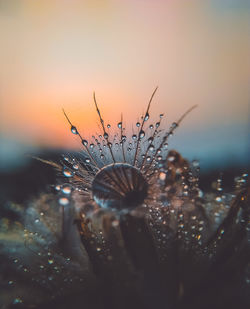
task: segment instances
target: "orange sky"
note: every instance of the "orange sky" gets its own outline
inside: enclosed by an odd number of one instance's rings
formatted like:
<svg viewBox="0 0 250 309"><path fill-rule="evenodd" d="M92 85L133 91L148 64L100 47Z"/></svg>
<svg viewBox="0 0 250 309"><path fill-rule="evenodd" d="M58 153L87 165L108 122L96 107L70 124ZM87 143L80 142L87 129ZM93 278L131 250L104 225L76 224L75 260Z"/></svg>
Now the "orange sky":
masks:
<svg viewBox="0 0 250 309"><path fill-rule="evenodd" d="M202 130L222 126L234 129L234 125L247 127L248 120L249 89L249 57L250 53L249 30L249 6L245 0L182 1L164 0L110 0L80 1L52 0L20 1L0 0L0 34L1 38L0 57L0 118L1 132L8 138L13 138L35 145L44 146L48 145L74 147L76 143L69 130L61 109L65 108L73 123L77 125L80 132L87 136L96 130L97 116L94 109L92 93L95 89L104 120L115 125L123 112L128 126L132 125L145 109L148 100L156 85L160 86L152 108L152 116L156 117L163 111L172 122L192 105L197 103L200 107L188 117L183 125L184 131Z"/></svg>

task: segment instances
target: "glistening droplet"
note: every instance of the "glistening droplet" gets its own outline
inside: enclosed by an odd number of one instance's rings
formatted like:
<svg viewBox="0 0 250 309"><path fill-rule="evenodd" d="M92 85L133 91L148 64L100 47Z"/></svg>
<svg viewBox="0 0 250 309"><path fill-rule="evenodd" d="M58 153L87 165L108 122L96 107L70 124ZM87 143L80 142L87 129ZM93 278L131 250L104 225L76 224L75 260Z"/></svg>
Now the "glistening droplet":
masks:
<svg viewBox="0 0 250 309"><path fill-rule="evenodd" d="M93 181L92 186L93 197L96 202L100 207L107 208L113 208L119 210L127 210L132 209L141 204L147 196L147 191L148 187L147 183L142 174L138 169L128 164L122 163L116 163L104 167L98 172Z"/></svg>

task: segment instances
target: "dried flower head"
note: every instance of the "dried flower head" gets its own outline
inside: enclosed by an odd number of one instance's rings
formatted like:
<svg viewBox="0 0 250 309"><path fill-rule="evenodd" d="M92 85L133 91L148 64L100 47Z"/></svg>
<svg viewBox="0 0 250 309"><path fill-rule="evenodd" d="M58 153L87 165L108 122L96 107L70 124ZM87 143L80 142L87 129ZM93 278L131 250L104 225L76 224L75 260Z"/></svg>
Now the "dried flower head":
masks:
<svg viewBox="0 0 250 309"><path fill-rule="evenodd" d="M217 178L212 192L202 192L199 183L199 161L189 162L174 150L168 150L168 140L187 114L194 110L194 105L166 130L161 125L163 114L156 123L150 123L150 107L157 88L150 99L145 113L136 124L137 134L127 137L122 119L117 125L116 135L110 136L109 131L110 125L105 124L94 94L94 100L102 131L99 136L93 136L93 140L89 141L82 136L63 110L72 133L78 135L85 150L79 155L64 155L60 163L43 161L52 165L59 171L58 182L56 186L58 204L53 195L44 195L38 200L31 202L25 213L22 226L12 227L14 233L24 240L25 250L19 248L21 240L9 249L4 249L13 259L8 267L16 269L15 277L24 280L23 271L30 281L34 294L29 297L26 282L24 290L20 287L13 292L12 303L37 308L148 308L230 308L231 304L244 308L248 308L249 274L249 211L250 189L247 183L247 174L242 175L236 179L233 193L224 192L221 178ZM5 274L9 279L9 285L14 284L9 275ZM24 227L24 236L19 234Z"/></svg>

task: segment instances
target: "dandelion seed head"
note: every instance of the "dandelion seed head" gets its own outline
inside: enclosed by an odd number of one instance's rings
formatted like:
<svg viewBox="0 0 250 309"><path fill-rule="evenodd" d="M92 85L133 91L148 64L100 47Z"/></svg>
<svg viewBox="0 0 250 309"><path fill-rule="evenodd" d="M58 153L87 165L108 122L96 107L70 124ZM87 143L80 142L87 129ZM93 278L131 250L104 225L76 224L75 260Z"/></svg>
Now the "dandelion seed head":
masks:
<svg viewBox="0 0 250 309"><path fill-rule="evenodd" d="M189 296L190 286L195 286L197 290L210 280L210 274L223 267L227 251L233 256L239 247L244 248L246 237L249 237L249 191L246 172L235 179L235 190L231 193L224 190L222 176L215 181L210 192L201 191L199 180L199 161L188 162L178 151L169 149L169 140L184 118L194 107L190 109L168 128L162 126L163 113L154 124L150 113L150 108L156 89L151 97L144 115L135 124L135 130L130 134L126 133L123 118L114 126L105 123L94 94L94 101L99 119L101 131L94 135L91 140L87 140L73 124L64 110L64 113L72 133L80 138L82 153L63 155L60 164L52 163L58 171L58 182L55 186L56 200L44 195L38 200L27 207L24 223L13 231L22 231L20 237L27 251L12 250L11 263L29 280L50 293L40 297L40 301L61 298L68 293L83 293L85 287L82 282L100 281L104 290L106 286L117 287L117 291L107 297L119 300L120 290L127 292L128 283L144 297L148 297L141 280L146 280L148 287L163 305L167 300L180 304ZM24 304L35 305L37 298L24 293L11 299L9 303L16 303L20 298ZM5 283L9 286L18 284L16 278L11 275ZM6 231L9 227L9 221L1 220L0 230ZM148 308L155 308L155 298ZM196 300L196 294L191 296ZM88 297L86 291L84 298Z"/></svg>

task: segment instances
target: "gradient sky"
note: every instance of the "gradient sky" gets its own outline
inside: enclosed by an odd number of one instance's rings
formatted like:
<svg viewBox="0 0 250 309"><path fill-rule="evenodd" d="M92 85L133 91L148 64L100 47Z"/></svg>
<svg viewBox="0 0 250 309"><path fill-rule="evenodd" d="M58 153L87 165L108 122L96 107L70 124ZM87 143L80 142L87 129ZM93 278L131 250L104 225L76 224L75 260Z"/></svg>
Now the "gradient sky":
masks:
<svg viewBox="0 0 250 309"><path fill-rule="evenodd" d="M203 157L211 155L221 160L229 153L233 160L247 160L249 135L249 114L250 42L249 38L250 2L246 0L212 0L208 1L162 0L22 0L0 0L0 123L1 135L8 139L37 146L79 147L79 143L73 138L61 110L63 106L73 122L86 137L97 131L97 119L92 98L92 91L96 91L99 104L105 120L112 124L116 124L122 111L128 127L135 123L140 115L144 112L149 98L156 85L160 86L152 107L152 118L156 119L159 113L164 113L169 123L175 120L187 109L194 104L200 105L183 123L176 136L175 145L190 157Z"/></svg>

